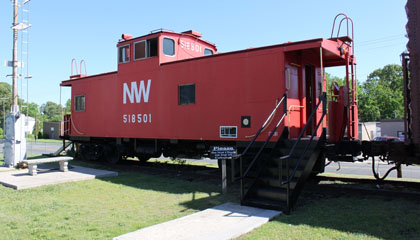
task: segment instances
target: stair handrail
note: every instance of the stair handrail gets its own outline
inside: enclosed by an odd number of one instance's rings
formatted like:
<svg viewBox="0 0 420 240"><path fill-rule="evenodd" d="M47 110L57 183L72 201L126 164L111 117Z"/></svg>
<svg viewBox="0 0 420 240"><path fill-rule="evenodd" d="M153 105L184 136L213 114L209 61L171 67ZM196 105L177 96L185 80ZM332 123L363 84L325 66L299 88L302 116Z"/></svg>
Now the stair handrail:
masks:
<svg viewBox="0 0 420 240"><path fill-rule="evenodd" d="M283 114L279 121L278 121L276 125L264 143L259 149L259 150L253 159L244 173L241 177L241 179L245 178L248 174L249 172L255 164L260 156L260 155L265 147L271 139L274 134L278 128L285 118L285 117L287 114L287 94L285 93L279 104L284 101L284 105ZM255 136L253 140L255 141L256 137ZM246 151L249 149L245 149ZM243 155L242 153L241 156Z"/></svg>
<svg viewBox="0 0 420 240"><path fill-rule="evenodd" d="M285 99L287 99L287 94L285 93L281 99L277 104L271 113L267 118L265 122L262 125L255 135L251 141L247 146L243 152L236 157L238 158L245 155L251 146L253 145L257 138L268 123L269 121L277 110L278 108Z"/></svg>
<svg viewBox="0 0 420 240"><path fill-rule="evenodd" d="M288 155L287 155L280 157L280 160L288 159L291 157L295 150L298 143L301 141L302 137L310 123L312 123L313 120L316 112L321 104L322 102L323 106L323 111L322 116L317 125L311 136L310 141L307 143L303 152L299 158L293 171L286 181L281 182L282 185L290 183L291 181L294 177L296 173L298 167L310 145L311 144L316 133L324 118L326 114L326 94L324 91L323 93L319 99L321 99L320 100L313 111L312 112L308 120L300 134L297 140L292 147Z"/></svg>

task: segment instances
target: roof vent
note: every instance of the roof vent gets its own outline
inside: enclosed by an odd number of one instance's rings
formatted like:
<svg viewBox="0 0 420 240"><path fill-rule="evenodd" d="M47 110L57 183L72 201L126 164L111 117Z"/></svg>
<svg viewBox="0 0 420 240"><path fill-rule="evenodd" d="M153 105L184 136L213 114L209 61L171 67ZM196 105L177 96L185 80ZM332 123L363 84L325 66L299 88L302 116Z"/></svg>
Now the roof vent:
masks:
<svg viewBox="0 0 420 240"><path fill-rule="evenodd" d="M132 35L130 34L122 34L122 37L120 37L124 40L128 40L132 38Z"/></svg>
<svg viewBox="0 0 420 240"><path fill-rule="evenodd" d="M189 30L181 33L193 35L194 36L198 38L202 37L202 34L199 32L193 30Z"/></svg>

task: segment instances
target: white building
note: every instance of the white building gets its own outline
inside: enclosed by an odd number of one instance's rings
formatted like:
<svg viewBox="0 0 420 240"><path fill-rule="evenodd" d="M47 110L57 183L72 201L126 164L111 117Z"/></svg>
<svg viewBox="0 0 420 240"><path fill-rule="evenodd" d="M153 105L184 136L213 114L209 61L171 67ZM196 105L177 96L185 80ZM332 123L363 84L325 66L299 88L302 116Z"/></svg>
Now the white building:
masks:
<svg viewBox="0 0 420 240"><path fill-rule="evenodd" d="M367 141L372 140L376 137L381 136L381 127L380 122L359 122L359 139L361 140L365 140Z"/></svg>
<svg viewBox="0 0 420 240"><path fill-rule="evenodd" d="M26 118L25 116L25 133L28 134L32 134L33 131L36 123L36 119L32 117L27 116Z"/></svg>

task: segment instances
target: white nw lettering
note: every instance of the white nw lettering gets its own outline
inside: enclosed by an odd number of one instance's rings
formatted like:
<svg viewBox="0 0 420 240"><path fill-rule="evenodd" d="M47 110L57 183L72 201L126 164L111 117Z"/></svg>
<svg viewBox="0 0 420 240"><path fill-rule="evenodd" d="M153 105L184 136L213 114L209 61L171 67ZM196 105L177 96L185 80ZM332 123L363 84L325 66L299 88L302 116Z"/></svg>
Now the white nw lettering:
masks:
<svg viewBox="0 0 420 240"><path fill-rule="evenodd" d="M127 104L127 96L128 98L130 103L134 103L134 97L136 103L140 103L143 96L143 102L147 103L149 99L149 95L151 83L151 79L150 78L147 82L147 86L146 88L143 80L140 81L140 85L141 86L137 87L137 82L135 81L131 82L131 90L126 82L123 85L123 104Z"/></svg>

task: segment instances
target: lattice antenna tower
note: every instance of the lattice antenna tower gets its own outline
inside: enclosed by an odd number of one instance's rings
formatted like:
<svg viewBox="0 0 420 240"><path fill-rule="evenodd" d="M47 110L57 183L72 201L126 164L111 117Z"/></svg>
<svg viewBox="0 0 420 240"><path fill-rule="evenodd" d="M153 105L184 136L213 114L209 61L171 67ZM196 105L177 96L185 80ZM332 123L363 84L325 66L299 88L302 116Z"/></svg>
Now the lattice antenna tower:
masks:
<svg viewBox="0 0 420 240"><path fill-rule="evenodd" d="M30 0L26 0L19 4L20 8L19 9L20 22L29 27L20 31L20 60L24 63L20 69L19 77L20 83L20 97L22 100L26 100L26 106L22 106L22 101L20 107L22 112L24 112L23 107L26 107L26 117L29 113L29 79L33 77L29 73L29 39L30 41L29 34L29 30L31 25L29 21L30 19L30 12L29 8L30 4L28 4Z"/></svg>

